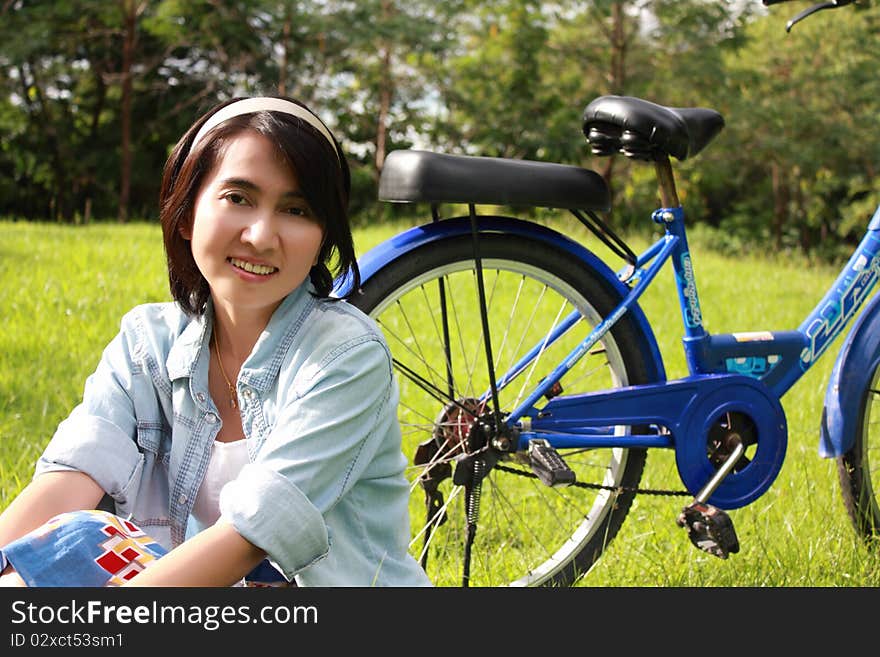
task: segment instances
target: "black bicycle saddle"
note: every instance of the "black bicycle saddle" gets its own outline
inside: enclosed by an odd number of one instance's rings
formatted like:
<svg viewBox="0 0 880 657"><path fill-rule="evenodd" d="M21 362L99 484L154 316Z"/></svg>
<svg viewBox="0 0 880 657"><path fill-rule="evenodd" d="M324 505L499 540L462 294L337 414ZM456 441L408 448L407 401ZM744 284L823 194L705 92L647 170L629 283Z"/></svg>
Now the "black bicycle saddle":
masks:
<svg viewBox="0 0 880 657"><path fill-rule="evenodd" d="M606 211L610 210L610 194L605 180L595 171L579 167L546 162L501 158L444 154L426 151L405 149L391 152L386 158L380 178L378 196L380 200L397 202L465 203Z"/></svg>
<svg viewBox="0 0 880 657"><path fill-rule="evenodd" d="M583 131L591 145L593 154L603 156L620 152L633 159L654 160L665 155L682 160L694 156L709 144L725 125L721 114L714 110L703 108L675 108L663 106L635 97L609 95L597 98L587 105L583 113Z"/></svg>

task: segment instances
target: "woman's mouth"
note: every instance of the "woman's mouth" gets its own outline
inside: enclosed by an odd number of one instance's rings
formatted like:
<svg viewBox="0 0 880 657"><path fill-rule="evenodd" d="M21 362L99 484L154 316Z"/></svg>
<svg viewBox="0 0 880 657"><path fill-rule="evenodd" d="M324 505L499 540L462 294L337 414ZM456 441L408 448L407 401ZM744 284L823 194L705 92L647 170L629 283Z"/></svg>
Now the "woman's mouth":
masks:
<svg viewBox="0 0 880 657"><path fill-rule="evenodd" d="M262 276L266 276L274 273L279 270L275 267L261 264L257 264L236 258L231 257L226 260L234 266L247 272Z"/></svg>

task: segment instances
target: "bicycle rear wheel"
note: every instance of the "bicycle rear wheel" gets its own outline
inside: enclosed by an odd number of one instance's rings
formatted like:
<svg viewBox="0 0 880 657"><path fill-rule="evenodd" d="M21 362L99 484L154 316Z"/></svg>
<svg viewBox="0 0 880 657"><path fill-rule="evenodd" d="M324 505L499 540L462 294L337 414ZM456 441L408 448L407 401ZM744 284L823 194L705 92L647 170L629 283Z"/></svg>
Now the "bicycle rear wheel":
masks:
<svg viewBox="0 0 880 657"><path fill-rule="evenodd" d="M880 503L877 496L880 485L880 387L880 365L873 372L870 385L864 392L861 416L853 446L849 451L837 459L839 478L845 507L856 531L863 538L869 541L873 541L880 537Z"/></svg>
<svg viewBox="0 0 880 657"><path fill-rule="evenodd" d="M351 301L374 318L382 328L394 357L401 395L400 412L405 454L411 459L421 443L444 443L438 456L451 462L463 452L461 447L450 449L441 436L463 435L482 407L478 401L490 388L479 307L471 236L455 236L421 247L388 264L363 285L363 293ZM590 569L620 528L633 500L633 490L642 476L646 455L644 449L559 450L577 477L578 486L551 489L533 477L525 459L512 458L499 464L483 479L478 528L470 562L469 586L524 585L570 585ZM540 344L553 327L576 308L583 319L557 342L546 347L521 376L498 392L502 413L509 412L544 377L617 305L620 296L607 282L571 254L536 240L505 234L481 234L480 243L495 373L500 378L527 349ZM426 500L418 479L431 464L410 466L412 535L411 552L421 562L436 586L462 585L467 516L463 487L454 484L451 476L440 483L445 521L439 525L436 508L426 513ZM626 313L610 332L563 378L564 395L647 382L646 342Z"/></svg>

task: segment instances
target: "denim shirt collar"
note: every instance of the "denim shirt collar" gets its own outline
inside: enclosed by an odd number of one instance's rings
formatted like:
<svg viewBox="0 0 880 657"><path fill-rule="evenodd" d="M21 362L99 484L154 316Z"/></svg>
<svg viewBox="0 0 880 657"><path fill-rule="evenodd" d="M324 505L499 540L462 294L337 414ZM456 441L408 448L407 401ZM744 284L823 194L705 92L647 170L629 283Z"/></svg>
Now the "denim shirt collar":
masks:
<svg viewBox="0 0 880 657"><path fill-rule="evenodd" d="M317 300L315 288L308 278L300 286L287 295L276 309L256 343L251 353L242 365L237 381L262 391L268 388L280 368L287 348L303 322L308 311ZM213 301L209 299L205 313L193 319L185 328L169 350L165 365L171 380L189 377L191 387L200 380L206 387L209 356L208 346L213 326ZM208 392L192 389L193 398L200 399L199 392Z"/></svg>

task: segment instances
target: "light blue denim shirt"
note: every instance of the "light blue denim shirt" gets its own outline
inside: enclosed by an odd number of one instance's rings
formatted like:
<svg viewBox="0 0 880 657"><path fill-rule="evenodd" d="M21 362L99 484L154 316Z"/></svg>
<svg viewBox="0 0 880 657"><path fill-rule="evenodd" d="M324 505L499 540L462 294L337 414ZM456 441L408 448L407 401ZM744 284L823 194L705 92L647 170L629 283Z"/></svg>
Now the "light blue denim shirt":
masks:
<svg viewBox="0 0 880 657"><path fill-rule="evenodd" d="M409 539L408 492L397 412L398 395L387 345L373 321L346 302L317 299L308 280L281 303L239 372L237 389L249 460L238 477L222 488L220 511L241 535L265 551L276 568L302 586L418 586L431 584L407 549ZM36 472L73 469L87 473L113 498L116 513L132 520L169 550L185 540L191 509L205 473L221 420L208 391L209 342L212 328L212 309L199 319L188 317L173 303L140 305L124 316L119 333L107 347L95 372L87 379L82 403L62 422L38 462Z"/></svg>

